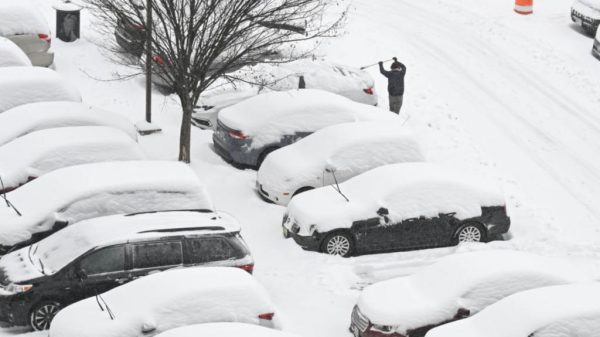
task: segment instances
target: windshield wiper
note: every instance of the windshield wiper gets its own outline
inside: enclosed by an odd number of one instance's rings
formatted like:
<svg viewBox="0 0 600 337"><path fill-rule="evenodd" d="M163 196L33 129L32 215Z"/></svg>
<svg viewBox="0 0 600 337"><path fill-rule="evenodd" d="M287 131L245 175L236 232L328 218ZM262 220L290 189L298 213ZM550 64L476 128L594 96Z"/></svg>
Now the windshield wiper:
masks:
<svg viewBox="0 0 600 337"><path fill-rule="evenodd" d="M44 265L41 259L42 258L38 258L38 261L41 268L41 270L40 270L42 274L46 275Z"/></svg>
<svg viewBox="0 0 600 337"><path fill-rule="evenodd" d="M335 190L348 202L350 202L348 198L344 194L341 190L338 183L335 173L335 169L328 168L326 171L332 174L336 187L332 186L334 185L329 185Z"/></svg>
<svg viewBox="0 0 600 337"><path fill-rule="evenodd" d="M7 207L11 207L16 213L18 216L22 216L22 215L14 205L8 200L6 196L6 192L4 184L2 179L0 175L0 185L3 191L2 196L5 201L7 205Z"/></svg>
<svg viewBox="0 0 600 337"><path fill-rule="evenodd" d="M96 296L95 296L97 304L99 305L101 311L106 311L100 302L100 299L106 308L106 310L111 320L114 320L114 315L112 311L102 296L97 293L96 292Z"/></svg>

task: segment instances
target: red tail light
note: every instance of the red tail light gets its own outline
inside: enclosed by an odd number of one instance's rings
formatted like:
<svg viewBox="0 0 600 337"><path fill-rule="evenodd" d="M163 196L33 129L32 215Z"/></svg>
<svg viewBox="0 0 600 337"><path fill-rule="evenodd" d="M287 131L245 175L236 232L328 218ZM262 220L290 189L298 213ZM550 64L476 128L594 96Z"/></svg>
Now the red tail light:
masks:
<svg viewBox="0 0 600 337"><path fill-rule="evenodd" d="M153 57L153 59L156 63L160 65L164 65L164 60L161 56L157 55Z"/></svg>
<svg viewBox="0 0 600 337"><path fill-rule="evenodd" d="M238 139L242 139L242 140L250 138L250 136L244 134L240 131L230 131L229 134L232 137Z"/></svg>
<svg viewBox="0 0 600 337"><path fill-rule="evenodd" d="M239 267L239 268L246 271L251 274L253 273L254 265L255 264L248 264L240 266Z"/></svg>
<svg viewBox="0 0 600 337"><path fill-rule="evenodd" d="M272 320L275 314L276 313L263 313L265 314L261 314L257 317L259 317L259 319L268 320Z"/></svg>
<svg viewBox="0 0 600 337"><path fill-rule="evenodd" d="M45 34L38 34L39 39L40 39L48 43L51 43L51 37L49 35Z"/></svg>
<svg viewBox="0 0 600 337"><path fill-rule="evenodd" d="M374 88L372 87L370 87L366 89L363 89L364 92L369 95L374 95Z"/></svg>
<svg viewBox="0 0 600 337"><path fill-rule="evenodd" d="M141 24L137 23L130 23L129 26L130 28L138 30L143 30L144 28L145 27Z"/></svg>

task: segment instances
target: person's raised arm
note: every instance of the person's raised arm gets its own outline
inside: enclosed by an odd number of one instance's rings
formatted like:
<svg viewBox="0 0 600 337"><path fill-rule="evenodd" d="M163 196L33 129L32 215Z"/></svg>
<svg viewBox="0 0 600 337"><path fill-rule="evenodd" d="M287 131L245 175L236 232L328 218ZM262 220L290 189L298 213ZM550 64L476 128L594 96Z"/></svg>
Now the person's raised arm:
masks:
<svg viewBox="0 0 600 337"><path fill-rule="evenodd" d="M385 70L383 66L383 62L381 61L378 62L379 66L380 73L386 77L389 77L389 73L391 72Z"/></svg>

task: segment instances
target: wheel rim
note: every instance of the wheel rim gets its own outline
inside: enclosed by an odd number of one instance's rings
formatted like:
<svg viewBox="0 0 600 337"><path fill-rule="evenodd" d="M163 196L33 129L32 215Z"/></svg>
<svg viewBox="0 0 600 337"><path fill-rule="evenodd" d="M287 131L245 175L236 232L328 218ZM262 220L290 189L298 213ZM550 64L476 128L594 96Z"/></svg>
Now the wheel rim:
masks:
<svg viewBox="0 0 600 337"><path fill-rule="evenodd" d="M36 330L47 330L50 326L52 320L59 310L58 306L54 304L47 304L38 308L32 315L32 327Z"/></svg>
<svg viewBox="0 0 600 337"><path fill-rule="evenodd" d="M345 236L341 235L335 235L328 241L327 246L327 253L331 255L338 255L343 256L347 255L350 249L350 243L349 239Z"/></svg>
<svg viewBox="0 0 600 337"><path fill-rule="evenodd" d="M473 226L468 226L460 230L458 240L459 238L459 243L466 242L480 242L481 240L481 232L477 227Z"/></svg>

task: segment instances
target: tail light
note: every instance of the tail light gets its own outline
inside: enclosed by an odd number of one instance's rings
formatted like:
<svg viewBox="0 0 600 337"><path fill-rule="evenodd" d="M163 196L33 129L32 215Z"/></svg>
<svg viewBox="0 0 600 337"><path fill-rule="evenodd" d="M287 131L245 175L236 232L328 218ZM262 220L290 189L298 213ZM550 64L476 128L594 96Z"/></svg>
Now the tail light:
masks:
<svg viewBox="0 0 600 337"><path fill-rule="evenodd" d="M229 132L229 135L234 138L243 140L246 139L250 138L250 136L244 134L240 131L236 131L234 130Z"/></svg>
<svg viewBox="0 0 600 337"><path fill-rule="evenodd" d="M267 320L271 321L273 318L275 314L276 313L263 313L258 316L260 318L258 319Z"/></svg>
<svg viewBox="0 0 600 337"><path fill-rule="evenodd" d="M50 44L51 42L51 37L49 35L45 34L38 34L38 38Z"/></svg>
<svg viewBox="0 0 600 337"><path fill-rule="evenodd" d="M245 265L239 266L240 269L244 270L249 273L251 274L253 273L254 265L255 264L247 264Z"/></svg>
<svg viewBox="0 0 600 337"><path fill-rule="evenodd" d="M369 95L374 95L374 88L372 87L368 87L367 89L363 89L364 92Z"/></svg>
<svg viewBox="0 0 600 337"><path fill-rule="evenodd" d="M164 65L164 60L161 56L157 55L153 57L153 59L156 63L160 65Z"/></svg>
<svg viewBox="0 0 600 337"><path fill-rule="evenodd" d="M145 27L141 24L137 23L129 23L129 27L132 29L139 30L143 30L144 28Z"/></svg>

